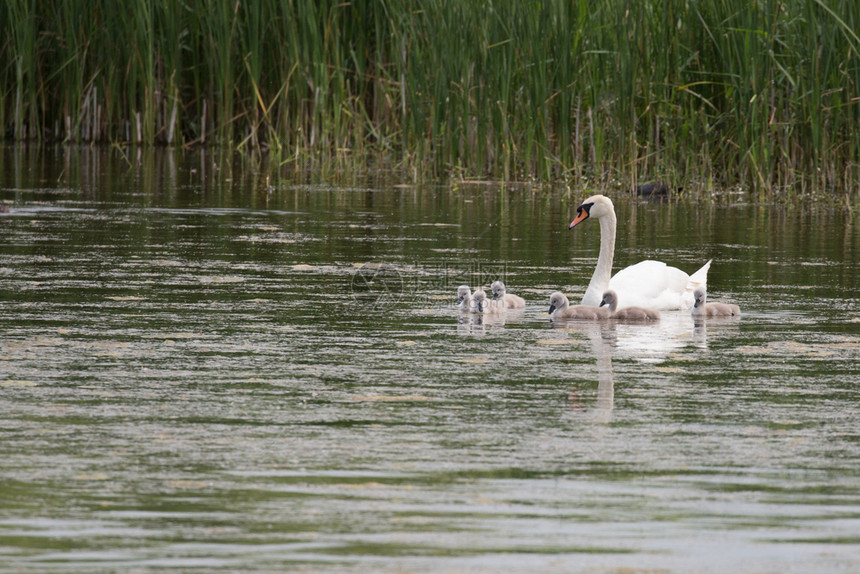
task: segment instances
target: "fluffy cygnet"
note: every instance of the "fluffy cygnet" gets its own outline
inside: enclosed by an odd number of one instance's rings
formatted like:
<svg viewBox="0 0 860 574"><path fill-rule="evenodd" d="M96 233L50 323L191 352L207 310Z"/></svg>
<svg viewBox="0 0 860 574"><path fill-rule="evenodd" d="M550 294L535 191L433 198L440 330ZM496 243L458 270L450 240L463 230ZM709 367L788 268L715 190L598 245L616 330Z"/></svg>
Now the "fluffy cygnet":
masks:
<svg viewBox="0 0 860 574"><path fill-rule="evenodd" d="M693 317L711 317L740 316L740 311L739 306L734 304L714 303L707 303L707 294L705 288L699 287L694 290L694 305L692 309L692 313Z"/></svg>
<svg viewBox="0 0 860 574"><path fill-rule="evenodd" d="M606 319L612 314L608 309L602 309L597 307L580 305L570 306L568 298L562 292L554 292L550 298L550 305L548 313L551 314L553 319Z"/></svg>
<svg viewBox="0 0 860 574"><path fill-rule="evenodd" d="M639 307L628 307L618 310L618 297L614 290L606 290L603 295L600 306L606 305L610 311L612 319L635 321L640 321L659 320L660 316L659 312L652 310Z"/></svg>
<svg viewBox="0 0 860 574"><path fill-rule="evenodd" d="M495 301L491 299L487 299L486 294L482 288L478 288L474 293L472 297L472 306L471 311L475 313L484 314L501 314L506 312L506 308L503 300Z"/></svg>
<svg viewBox="0 0 860 574"><path fill-rule="evenodd" d="M458 287L458 300L457 305L459 310L465 312L469 312L472 302L472 295L470 287L467 285L462 285Z"/></svg>
<svg viewBox="0 0 860 574"><path fill-rule="evenodd" d="M525 307L525 300L521 297L511 294L506 294L506 288L503 282L497 280L492 284L491 288L493 296L492 297L493 300L504 300L506 308L521 308Z"/></svg>

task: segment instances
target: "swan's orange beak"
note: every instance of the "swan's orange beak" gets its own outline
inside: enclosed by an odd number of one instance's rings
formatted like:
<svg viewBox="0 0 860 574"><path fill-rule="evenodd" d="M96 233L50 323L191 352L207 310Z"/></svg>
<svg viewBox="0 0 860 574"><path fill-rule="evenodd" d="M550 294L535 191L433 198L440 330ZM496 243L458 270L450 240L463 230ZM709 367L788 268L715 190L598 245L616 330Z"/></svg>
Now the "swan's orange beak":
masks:
<svg viewBox="0 0 860 574"><path fill-rule="evenodd" d="M580 206L577 210L577 215L574 220L569 224L569 229L575 228L574 227L589 217L589 211L585 209Z"/></svg>

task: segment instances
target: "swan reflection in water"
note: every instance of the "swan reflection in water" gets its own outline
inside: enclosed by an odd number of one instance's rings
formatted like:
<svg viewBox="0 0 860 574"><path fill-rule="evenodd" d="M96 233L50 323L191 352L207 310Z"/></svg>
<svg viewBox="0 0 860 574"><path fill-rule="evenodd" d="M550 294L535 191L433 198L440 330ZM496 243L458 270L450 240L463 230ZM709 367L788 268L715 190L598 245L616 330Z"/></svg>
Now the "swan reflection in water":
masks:
<svg viewBox="0 0 860 574"><path fill-rule="evenodd" d="M553 327L564 330L587 339L591 348L591 355L595 358L598 384L596 401L591 413L593 421L599 423L611 423L614 407L614 376L612 359L633 360L648 364L658 364L692 344L700 348L707 348L709 334L719 338L729 336L739 328L739 317L711 317L706 320L692 317L688 311L673 312L664 312L659 323L629 323L606 320L583 321L571 320L553 321ZM574 389L570 395L571 407L577 410L587 410Z"/></svg>
<svg viewBox="0 0 860 574"><path fill-rule="evenodd" d="M503 330L507 322L515 322L524 317L523 309L509 309L504 313L481 314L473 313L459 313L457 320L457 333L460 335L485 335L490 332L497 330Z"/></svg>
<svg viewBox="0 0 860 574"><path fill-rule="evenodd" d="M663 312L659 322L643 323L631 323L608 320L583 321L579 320L553 321L553 327L570 332L587 340L591 348L591 356L595 357L598 385L596 402L591 412L594 422L611 423L614 406L614 384L613 359L633 360L648 364L659 364L691 343L700 344L697 339L694 322L688 311ZM575 392L571 395L572 407L579 409L584 408ZM704 331L700 331L703 342L706 335Z"/></svg>
<svg viewBox="0 0 860 574"><path fill-rule="evenodd" d="M479 315L478 314L461 314L458 318L457 332L461 335L478 334L485 334L495 328L500 329L504 327L507 318L505 314L491 315Z"/></svg>
<svg viewBox="0 0 860 574"><path fill-rule="evenodd" d="M715 317L693 317L693 343L699 348L704 349L708 349L708 343L709 331L711 337L736 335L739 328L740 320L740 316L717 316Z"/></svg>
<svg viewBox="0 0 860 574"><path fill-rule="evenodd" d="M594 422L601 423L608 423L612 421L612 413L614 409L614 382L612 364L612 358L617 338L616 328L620 325L615 322L594 320L593 321L555 320L552 327L561 329L586 338L589 342L591 349L591 355L596 358L597 377L598 383L596 403L591 412ZM587 410L577 393L577 389L572 388L569 397L570 405L573 410Z"/></svg>

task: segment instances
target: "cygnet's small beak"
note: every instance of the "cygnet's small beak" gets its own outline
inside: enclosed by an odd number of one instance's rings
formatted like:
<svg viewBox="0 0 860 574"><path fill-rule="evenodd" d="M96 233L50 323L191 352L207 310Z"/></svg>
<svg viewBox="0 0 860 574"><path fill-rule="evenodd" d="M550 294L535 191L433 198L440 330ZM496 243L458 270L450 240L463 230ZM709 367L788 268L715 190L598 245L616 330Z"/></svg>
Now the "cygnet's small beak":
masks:
<svg viewBox="0 0 860 574"><path fill-rule="evenodd" d="M555 305L550 305L548 312L548 314L552 314L556 308Z"/></svg>

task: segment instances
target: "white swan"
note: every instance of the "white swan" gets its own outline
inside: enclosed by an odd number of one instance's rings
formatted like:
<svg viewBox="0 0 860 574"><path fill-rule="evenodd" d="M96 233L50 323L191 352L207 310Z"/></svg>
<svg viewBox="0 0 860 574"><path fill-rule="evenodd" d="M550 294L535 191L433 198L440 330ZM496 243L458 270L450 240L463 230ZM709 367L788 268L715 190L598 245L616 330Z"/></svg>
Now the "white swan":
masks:
<svg viewBox="0 0 860 574"><path fill-rule="evenodd" d="M712 303L707 303L707 296L705 287L697 287L694 292L694 296L695 302L691 312L694 318L703 317L715 317L740 316L740 311L739 306L734 304Z"/></svg>
<svg viewBox="0 0 860 574"><path fill-rule="evenodd" d="M458 287L458 300L457 304L459 311L466 312L470 311L472 300L471 288L467 285L462 285Z"/></svg>
<svg viewBox="0 0 860 574"><path fill-rule="evenodd" d="M581 304L593 306L598 306L605 291L611 288L619 294L624 306L638 306L657 309L690 309L694 302L692 291L697 286L706 286L707 276L710 260L691 276L681 270L658 261L646 260L623 269L610 278L613 262L617 221L612 200L602 195L595 195L585 200L577 209L577 216L569 226L569 230L590 217L598 219L600 226L600 251L596 267Z"/></svg>
<svg viewBox="0 0 860 574"><path fill-rule="evenodd" d="M612 313L608 308L604 309L598 307L586 306L582 305L570 306L568 298L562 292L554 292L550 298L550 305L548 313L552 315L552 319L585 319L589 320L610 318Z"/></svg>
<svg viewBox="0 0 860 574"><path fill-rule="evenodd" d="M628 307L617 310L619 299L614 290L608 290L604 293L600 303L600 307L607 305L612 314L610 318L620 320L641 321L659 320L660 316L659 312L652 310L639 307Z"/></svg>
<svg viewBox="0 0 860 574"><path fill-rule="evenodd" d="M506 312L506 307L503 301L496 301L486 298L486 294L483 289L479 287L474 293L472 297L472 306L470 310L474 313L483 314L492 314L490 315L502 314Z"/></svg>
<svg viewBox="0 0 860 574"><path fill-rule="evenodd" d="M503 282L497 280L492 284L491 289L493 294L492 299L495 300L503 300L507 308L525 308L525 301L523 298L516 295L506 293L506 288Z"/></svg>

